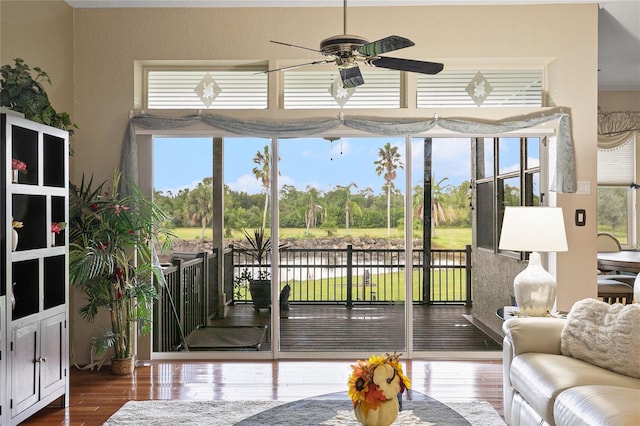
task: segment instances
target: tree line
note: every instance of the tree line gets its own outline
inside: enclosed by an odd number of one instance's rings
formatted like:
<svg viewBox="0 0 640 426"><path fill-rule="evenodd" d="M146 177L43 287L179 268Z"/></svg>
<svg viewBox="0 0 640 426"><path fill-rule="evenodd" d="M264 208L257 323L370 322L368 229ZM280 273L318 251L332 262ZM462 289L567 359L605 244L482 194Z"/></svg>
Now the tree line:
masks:
<svg viewBox="0 0 640 426"><path fill-rule="evenodd" d="M301 190L291 185L283 185L279 191L280 226L284 228L323 229L330 235L337 229L345 229L348 233L350 228L387 228L389 234L391 228L402 228L404 224L404 196L394 183L397 169L404 167L397 148L388 143L379 149L378 158L373 165L378 175L383 177L385 181L378 193L371 187L360 187L354 182L337 185L326 191L310 186ZM270 168L270 150L266 147L257 152L253 159L255 166L252 171L257 180L261 183L263 191L258 194L251 194L224 186L224 218L226 231L265 227L269 220ZM171 216L169 227L201 227L203 236L212 219L213 187L213 177L206 177L192 189L180 189L178 193L154 191L154 201ZM448 184L446 177L432 183L432 225L437 226L445 223L449 226L471 227L471 211L469 207L471 198L470 181L465 181L456 186ZM424 212L423 187L417 184L413 189L414 208L412 213L414 230L421 231Z"/></svg>

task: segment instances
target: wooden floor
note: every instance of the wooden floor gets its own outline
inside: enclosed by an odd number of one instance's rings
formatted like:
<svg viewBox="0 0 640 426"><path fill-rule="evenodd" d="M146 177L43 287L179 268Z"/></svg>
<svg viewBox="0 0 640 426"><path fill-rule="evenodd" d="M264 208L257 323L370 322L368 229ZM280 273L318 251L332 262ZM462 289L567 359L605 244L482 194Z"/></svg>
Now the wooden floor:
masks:
<svg viewBox="0 0 640 426"><path fill-rule="evenodd" d="M346 390L346 384L352 362L332 361L286 361L235 362L220 362L202 361L178 362L154 361L138 367L132 377L116 377L111 374L107 365L100 371L81 371L73 368L70 375L71 391L68 408L46 408L23 423L25 425L101 425L128 400L154 400L167 399L200 400L271 400L292 401L318 395ZM406 374L412 381L411 388L443 402L488 401L503 416L502 389L502 361L434 361L408 360L403 362Z"/></svg>
<svg viewBox="0 0 640 426"><path fill-rule="evenodd" d="M404 343L404 305L385 305L358 305L348 309L343 305L291 305L289 311L281 311L280 328L281 326L280 350L286 352L368 351L398 352L407 350ZM502 351L501 344L487 335L466 318L471 314L471 308L461 305L416 305L413 311L414 351ZM210 325L214 327L259 325L268 326L270 322L270 313L266 308L257 312L249 305L238 305L229 308L227 316L221 320L212 321ZM272 351L268 332L267 337L261 346L261 350ZM385 339L373 338L381 335L385 335Z"/></svg>
<svg viewBox="0 0 640 426"><path fill-rule="evenodd" d="M175 399L190 400L273 400L290 401L345 390L353 361L303 360L271 361L153 361L137 367L134 377L113 377L108 365L97 371L70 370L71 392L68 409L47 408L22 424L29 425L100 425L129 400ZM281 351L335 351L403 351L404 309L403 305L364 305L349 309L336 305L293 305L281 317ZM412 389L444 402L487 400L503 416L501 360L462 361L434 360L404 360L405 371L412 382ZM414 351L466 351L501 350L501 346L464 318L471 310L463 306L418 306L414 311ZM270 325L270 313L266 310L256 312L250 304L231 307L227 318L211 323L218 326ZM272 350L268 336L261 350ZM374 339L382 330L387 330L385 339Z"/></svg>

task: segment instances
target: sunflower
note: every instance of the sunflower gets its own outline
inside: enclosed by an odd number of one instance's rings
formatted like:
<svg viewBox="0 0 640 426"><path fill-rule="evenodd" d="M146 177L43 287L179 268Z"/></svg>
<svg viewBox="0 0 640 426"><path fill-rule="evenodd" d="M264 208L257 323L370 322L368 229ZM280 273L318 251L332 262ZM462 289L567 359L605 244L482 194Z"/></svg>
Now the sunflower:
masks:
<svg viewBox="0 0 640 426"><path fill-rule="evenodd" d="M355 406L357 403L366 399L366 394L369 390L369 383L371 383L370 373L369 373L367 361L357 360L357 364L351 366L352 370L353 370L348 383L349 390L348 394Z"/></svg>

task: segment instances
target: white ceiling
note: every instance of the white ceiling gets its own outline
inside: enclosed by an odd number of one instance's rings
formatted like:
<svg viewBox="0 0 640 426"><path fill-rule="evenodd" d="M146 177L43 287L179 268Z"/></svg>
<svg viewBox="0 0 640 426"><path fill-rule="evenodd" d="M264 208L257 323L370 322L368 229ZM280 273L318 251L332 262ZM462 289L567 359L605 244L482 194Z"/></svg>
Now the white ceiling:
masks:
<svg viewBox="0 0 640 426"><path fill-rule="evenodd" d="M600 3L599 24L599 90L640 90L640 0L508 0L502 1L468 0L464 1L452 0L395 0L391 3L396 6L441 5L469 5L553 3ZM66 0L71 6L79 8L134 7L343 7L343 0ZM391 0L348 0L348 7L369 6L389 6Z"/></svg>

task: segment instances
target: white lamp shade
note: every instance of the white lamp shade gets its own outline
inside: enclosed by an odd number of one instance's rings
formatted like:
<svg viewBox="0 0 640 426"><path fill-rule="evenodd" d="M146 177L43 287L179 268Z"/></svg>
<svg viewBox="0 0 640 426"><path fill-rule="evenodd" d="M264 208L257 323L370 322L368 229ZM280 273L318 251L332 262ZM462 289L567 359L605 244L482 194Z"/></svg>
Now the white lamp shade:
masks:
<svg viewBox="0 0 640 426"><path fill-rule="evenodd" d="M498 249L505 250L541 252L556 252L568 250L562 209L555 207L506 207L502 226L502 230Z"/></svg>

